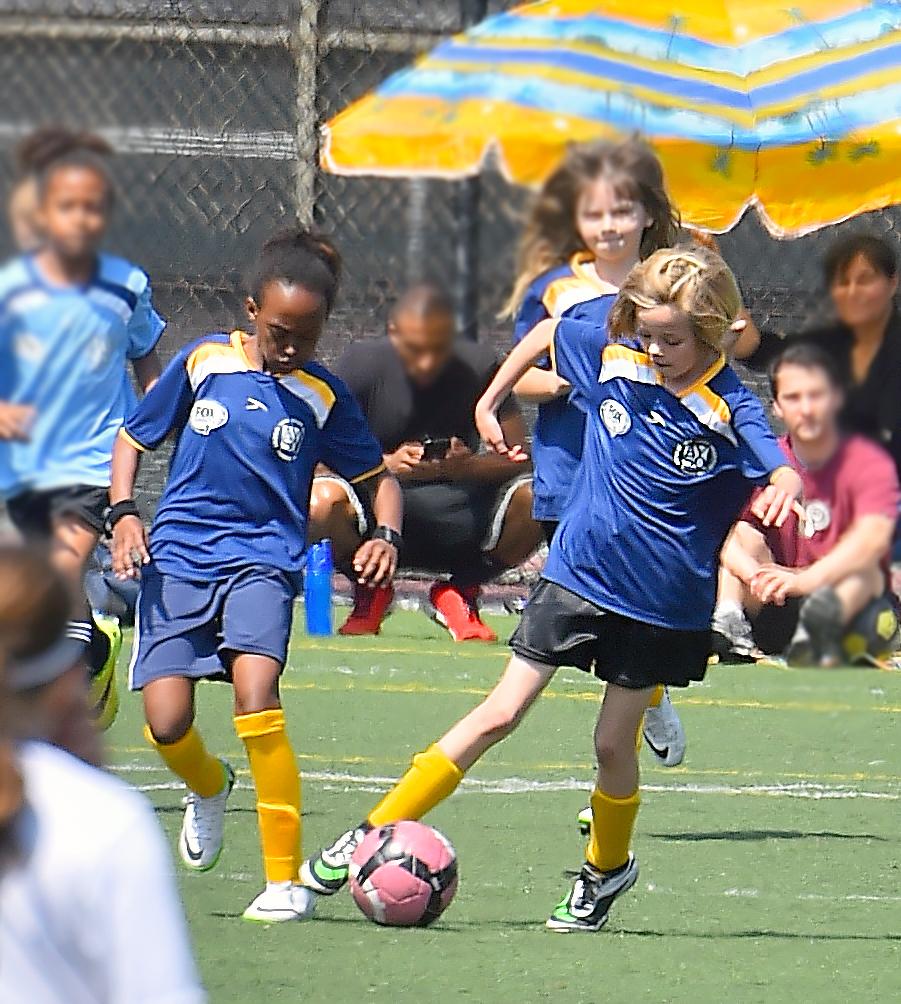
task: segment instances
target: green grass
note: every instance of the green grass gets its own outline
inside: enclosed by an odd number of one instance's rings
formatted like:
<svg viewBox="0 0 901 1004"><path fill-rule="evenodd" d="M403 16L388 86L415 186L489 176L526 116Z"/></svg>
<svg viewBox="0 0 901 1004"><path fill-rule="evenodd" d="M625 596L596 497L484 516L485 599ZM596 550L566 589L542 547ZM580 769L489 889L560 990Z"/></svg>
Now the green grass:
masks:
<svg viewBox="0 0 901 1004"><path fill-rule="evenodd" d="M199 694L199 721L210 746L238 767L239 787L230 801L224 853L214 873L184 876L183 892L200 966L213 1003L260 1001L318 1001L620 1002L836 1002L901 1000L901 674L869 670L818 672L756 667L713 667L704 684L673 695L690 738L685 766L667 771L642 754L644 792L635 845L642 873L633 891L616 904L606 929L597 935L564 937L544 931L542 922L568 887L567 870L579 866L582 848L575 821L592 777L591 732L600 689L585 674L563 669L522 728L471 772L474 780L428 818L456 844L462 873L459 894L444 918L430 930L384 930L364 920L347 894L322 902L311 924L260 927L242 922L240 912L262 886L252 791L242 748L232 731L229 688L209 684ZM283 685L289 728L304 775L305 847L310 851L365 815L380 790L493 683L507 659L504 646L454 645L420 614L398 613L378 639L295 639ZM173 839L180 823L181 794L141 740L140 701L130 695L110 736L111 756L124 777L146 789ZM493 622L505 636L513 627L512 618Z"/></svg>

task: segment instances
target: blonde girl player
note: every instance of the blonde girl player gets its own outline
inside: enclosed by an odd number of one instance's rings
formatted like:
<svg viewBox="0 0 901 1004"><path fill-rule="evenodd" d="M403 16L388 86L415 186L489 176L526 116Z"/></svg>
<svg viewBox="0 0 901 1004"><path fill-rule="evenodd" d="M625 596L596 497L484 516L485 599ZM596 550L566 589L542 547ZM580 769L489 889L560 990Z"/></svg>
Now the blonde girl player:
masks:
<svg viewBox="0 0 901 1004"><path fill-rule="evenodd" d="M148 276L134 264L100 251L114 206L114 188L102 139L51 129L37 135L25 161L31 170L20 183L35 199L31 236L37 247L0 267L0 441L0 492L12 521L24 537L49 544L53 561L69 583L73 606L69 636L85 644L97 719L106 727L116 712L115 667L122 635L114 622L94 621L84 591L84 570L104 528L104 514L109 504L110 458L117 431L135 403L128 367L145 392L161 373L156 346L166 325L153 308ZM18 237L28 242L28 222L24 215Z"/></svg>
<svg viewBox="0 0 901 1004"><path fill-rule="evenodd" d="M661 163L648 145L635 137L618 142L608 141L573 145L537 195L520 247L518 275L504 313L516 316L513 337L514 347L541 322L549 318L585 321L578 358L587 373L593 370L607 340L607 317L622 283L634 266L657 249L675 244L680 221L666 191ZM562 516L573 485L579 482L587 404L572 383L559 376L548 340L547 351L518 380L513 391L522 399L539 406L532 441L533 467L533 516L542 526L549 544ZM684 729L664 687L656 689L644 721L643 736L659 764L674 767L683 761L686 745ZM579 818L583 831L589 826L590 810L583 810Z"/></svg>
<svg viewBox="0 0 901 1004"><path fill-rule="evenodd" d="M142 576L129 685L143 694L148 740L190 791L178 846L185 866L202 872L215 866L221 852L225 806L235 778L231 766L209 753L194 725L194 689L199 678L226 678L234 687L234 727L246 750L255 787L266 887L244 911L245 919L268 922L307 919L313 912L315 896L296 883L300 861L300 781L278 693L292 624L292 609L304 563L306 528L313 471L320 462L369 493L378 526L353 557L359 581L374 587L389 583L396 565L402 506L399 486L385 470L380 449L348 387L312 359L337 291L338 253L322 238L303 230L289 230L266 241L250 284L247 311L255 333L210 334L180 351L127 422L115 445L112 468L111 513L114 570L121 576ZM169 475L148 542L132 494L141 452L158 447L170 435L176 440Z"/></svg>
<svg viewBox="0 0 901 1004"><path fill-rule="evenodd" d="M623 285L608 321L609 341L591 379L579 388L590 404L580 482L552 542L548 562L510 642L514 654L498 684L485 700L414 761L410 769L361 824L302 867L303 878L324 892L336 892L346 877L350 854L367 829L405 818L419 818L450 795L481 755L514 730L561 665L577 665L607 682L594 736L599 775L591 800L593 818L585 861L572 888L546 922L555 931L596 931L605 924L612 901L635 883L639 868L629 848L639 803L636 734L657 685L683 686L705 677L719 550L755 484L768 484L753 506L765 525L783 525L801 489L800 479L788 466L758 403L727 364L721 349L741 304L732 273L714 252L661 249L635 267ZM505 443L495 413L503 397L546 347L541 324L508 357L478 405L475 418L489 448L518 457L522 449ZM543 321L553 331L557 371L575 387L583 378L575 361L585 321Z"/></svg>

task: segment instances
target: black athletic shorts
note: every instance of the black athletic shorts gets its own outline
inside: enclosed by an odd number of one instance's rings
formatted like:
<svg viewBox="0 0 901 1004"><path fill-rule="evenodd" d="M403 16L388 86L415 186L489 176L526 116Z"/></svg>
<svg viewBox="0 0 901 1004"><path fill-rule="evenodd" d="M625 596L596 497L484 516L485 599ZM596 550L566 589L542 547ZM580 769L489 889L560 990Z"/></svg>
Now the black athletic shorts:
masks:
<svg viewBox="0 0 901 1004"><path fill-rule="evenodd" d="M65 515L75 516L100 535L104 529L104 514L109 504L109 489L105 487L77 485L68 487L43 491L25 491L7 501L7 510L14 525L24 537L46 539L51 536L54 518Z"/></svg>
<svg viewBox="0 0 901 1004"><path fill-rule="evenodd" d="M593 674L600 679L628 689L643 689L662 684L684 686L705 677L710 649L710 630L688 631L656 627L601 608L553 582L542 578L534 588L509 644L517 655L546 665L573 666Z"/></svg>

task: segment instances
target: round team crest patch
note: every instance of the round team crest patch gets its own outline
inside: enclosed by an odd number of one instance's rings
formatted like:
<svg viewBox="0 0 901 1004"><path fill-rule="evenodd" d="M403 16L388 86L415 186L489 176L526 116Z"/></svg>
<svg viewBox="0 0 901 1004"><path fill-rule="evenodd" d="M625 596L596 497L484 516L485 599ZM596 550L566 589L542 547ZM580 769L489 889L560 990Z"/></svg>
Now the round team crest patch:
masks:
<svg viewBox="0 0 901 1004"><path fill-rule="evenodd" d="M677 468L685 473L695 475L705 474L711 471L717 463L718 455L715 446L707 440L699 438L691 438L676 445L673 454L673 461Z"/></svg>
<svg viewBox="0 0 901 1004"><path fill-rule="evenodd" d="M599 412L601 419L611 436L615 437L626 434L631 427L631 419L629 413L618 401L609 398L604 400L600 406Z"/></svg>
<svg viewBox="0 0 901 1004"><path fill-rule="evenodd" d="M831 525L831 510L826 502L819 500L812 500L805 504L806 521L804 527L804 534L807 538L811 538L817 533L825 530Z"/></svg>
<svg viewBox="0 0 901 1004"><path fill-rule="evenodd" d="M229 419L229 413L226 407L219 402L212 399L199 399L193 405L189 419L189 425L191 429L201 435L208 436L210 432L225 425Z"/></svg>
<svg viewBox="0 0 901 1004"><path fill-rule="evenodd" d="M305 435L305 430L303 425L298 419L287 418L279 421L273 429L271 439L272 446L277 456L284 461L289 462L294 461L299 454Z"/></svg>

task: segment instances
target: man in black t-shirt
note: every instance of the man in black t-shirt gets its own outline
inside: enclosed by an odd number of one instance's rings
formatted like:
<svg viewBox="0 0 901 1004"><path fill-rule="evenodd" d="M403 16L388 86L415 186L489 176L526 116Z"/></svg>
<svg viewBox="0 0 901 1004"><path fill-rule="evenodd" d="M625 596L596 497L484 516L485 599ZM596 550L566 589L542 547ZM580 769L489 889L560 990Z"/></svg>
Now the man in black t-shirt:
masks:
<svg viewBox="0 0 901 1004"><path fill-rule="evenodd" d="M531 518L531 468L496 454L480 453L473 408L497 371L498 361L487 346L456 340L452 305L441 289L426 284L407 291L394 308L386 337L362 340L351 345L335 369L357 398L373 432L381 444L386 465L400 481L404 497L404 530L401 564L450 575L449 581L436 581L429 592L435 618L458 640L495 640L494 632L479 618L477 601L482 583L526 559L540 541L540 528ZM331 474L315 479L310 508L310 538L331 537L338 565L353 579L357 577L347 563L363 537L374 529L371 516L351 486ZM353 611L341 630L341 634L375 634L393 598L390 587L375 590L356 584ZM500 415L507 443L523 444L527 431L514 399L508 399Z"/></svg>

